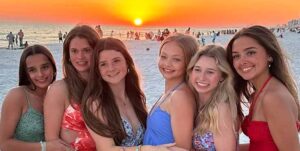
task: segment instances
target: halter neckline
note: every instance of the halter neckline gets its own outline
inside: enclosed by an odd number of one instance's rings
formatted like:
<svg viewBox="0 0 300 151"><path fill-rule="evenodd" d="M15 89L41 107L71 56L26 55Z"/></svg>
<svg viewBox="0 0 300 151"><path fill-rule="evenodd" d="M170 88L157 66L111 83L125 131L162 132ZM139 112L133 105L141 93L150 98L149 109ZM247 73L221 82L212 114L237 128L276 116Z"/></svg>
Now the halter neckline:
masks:
<svg viewBox="0 0 300 151"><path fill-rule="evenodd" d="M251 121L252 119L253 111L258 98L261 93L269 82L271 80L272 76L270 75L266 81L264 82L262 86L257 93L258 94L255 94L252 101L251 102L249 112L249 117Z"/></svg>

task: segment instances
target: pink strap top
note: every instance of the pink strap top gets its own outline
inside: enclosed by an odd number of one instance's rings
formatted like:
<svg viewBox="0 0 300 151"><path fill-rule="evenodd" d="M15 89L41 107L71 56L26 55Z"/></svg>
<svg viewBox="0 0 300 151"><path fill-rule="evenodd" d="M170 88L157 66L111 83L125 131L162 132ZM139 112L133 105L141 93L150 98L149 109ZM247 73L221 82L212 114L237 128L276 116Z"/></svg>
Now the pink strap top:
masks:
<svg viewBox="0 0 300 151"><path fill-rule="evenodd" d="M74 105L69 105L65 111L61 127L63 128L72 130L77 132L77 137L74 142L71 143L72 147L77 151L96 151L96 148L94 140L92 138L89 133L85 124L80 110L80 106L77 104L72 104Z"/></svg>

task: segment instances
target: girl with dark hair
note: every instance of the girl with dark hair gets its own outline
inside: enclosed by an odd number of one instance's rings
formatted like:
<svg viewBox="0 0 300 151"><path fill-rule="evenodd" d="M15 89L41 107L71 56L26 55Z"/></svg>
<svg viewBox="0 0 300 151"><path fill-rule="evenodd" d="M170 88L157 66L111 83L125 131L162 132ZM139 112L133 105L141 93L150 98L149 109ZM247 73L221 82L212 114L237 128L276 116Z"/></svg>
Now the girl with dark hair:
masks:
<svg viewBox="0 0 300 151"><path fill-rule="evenodd" d="M34 45L26 48L23 52L21 56L19 68L19 86L10 90L5 99L2 106L0 128L0 147L2 151L14 151L18 150L27 151L38 151L42 150L53 151L59 151L68 148L63 141L59 140L47 141L47 146L44 137L44 128L43 105L45 95L48 87L56 78L56 68L54 58L48 49L40 45Z"/></svg>
<svg viewBox="0 0 300 151"><path fill-rule="evenodd" d="M74 149L80 151L87 150L91 151L96 150L94 142L91 138L87 130L81 114L80 107L83 93L87 83L88 75L90 71L90 67L93 50L99 37L96 31L92 28L86 25L78 25L69 32L63 44L63 69L64 79L57 81L50 86L45 99L45 106L44 110L45 114L45 136L46 140L52 140L61 139L71 144Z"/></svg>
<svg viewBox="0 0 300 151"><path fill-rule="evenodd" d="M288 62L274 34L268 29L262 26L256 26L241 29L230 41L227 47L227 58L229 61L234 72L235 90L241 102L246 99L250 104L249 115L246 116L242 124L242 130L250 139L250 145L241 145L241 150L260 151L276 151L281 150L296 151L300 150L298 135L299 124L298 123L300 115L299 108L299 101L297 91L296 84L292 77L288 67Z"/></svg>

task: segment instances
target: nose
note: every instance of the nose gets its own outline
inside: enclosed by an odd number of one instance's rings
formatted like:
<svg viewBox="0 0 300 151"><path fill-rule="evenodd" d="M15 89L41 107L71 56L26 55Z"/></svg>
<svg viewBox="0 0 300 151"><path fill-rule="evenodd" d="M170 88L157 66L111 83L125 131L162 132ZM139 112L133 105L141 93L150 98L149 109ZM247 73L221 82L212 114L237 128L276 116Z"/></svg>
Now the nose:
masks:
<svg viewBox="0 0 300 151"><path fill-rule="evenodd" d="M114 65L110 63L108 65L108 69L109 71L113 71L114 69Z"/></svg>
<svg viewBox="0 0 300 151"><path fill-rule="evenodd" d="M37 73L37 75L40 77L44 75L42 74L44 74L42 70L38 70Z"/></svg>
<svg viewBox="0 0 300 151"><path fill-rule="evenodd" d="M79 51L78 55L76 56L81 59L84 58L84 52L83 51Z"/></svg>

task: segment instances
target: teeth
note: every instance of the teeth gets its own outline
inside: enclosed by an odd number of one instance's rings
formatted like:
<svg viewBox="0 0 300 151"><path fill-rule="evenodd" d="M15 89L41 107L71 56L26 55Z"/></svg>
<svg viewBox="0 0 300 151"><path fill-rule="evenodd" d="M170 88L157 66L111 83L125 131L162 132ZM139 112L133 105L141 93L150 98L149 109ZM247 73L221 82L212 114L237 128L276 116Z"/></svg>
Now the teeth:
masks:
<svg viewBox="0 0 300 151"><path fill-rule="evenodd" d="M198 85L204 87L204 86L208 86L210 84L200 82L196 82L197 84Z"/></svg>
<svg viewBox="0 0 300 151"><path fill-rule="evenodd" d="M86 63L86 61L78 61L77 64L81 65L85 65Z"/></svg>
<svg viewBox="0 0 300 151"><path fill-rule="evenodd" d="M169 69L164 69L164 71L169 72L173 71Z"/></svg>
<svg viewBox="0 0 300 151"><path fill-rule="evenodd" d="M245 72L246 72L252 69L252 67L247 67L249 68L243 68L242 71Z"/></svg>

